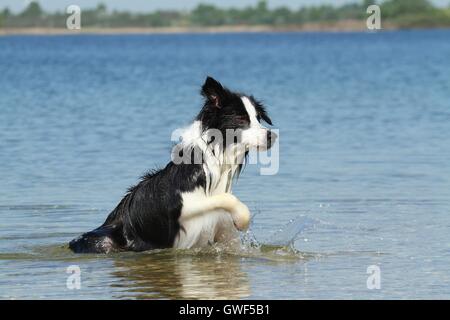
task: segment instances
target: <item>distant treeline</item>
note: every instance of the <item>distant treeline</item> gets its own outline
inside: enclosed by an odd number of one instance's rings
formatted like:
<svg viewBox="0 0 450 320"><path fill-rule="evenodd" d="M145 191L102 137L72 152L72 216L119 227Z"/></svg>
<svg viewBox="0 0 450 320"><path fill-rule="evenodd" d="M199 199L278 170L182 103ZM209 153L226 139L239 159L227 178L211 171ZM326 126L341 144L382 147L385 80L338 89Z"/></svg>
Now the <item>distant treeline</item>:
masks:
<svg viewBox="0 0 450 320"><path fill-rule="evenodd" d="M148 13L134 13L119 11L111 11L103 4L99 4L93 9L82 9L81 19L82 27L116 28L123 27L198 27L256 25L277 27L290 26L300 26L306 23L330 23L345 20L357 20L364 19L369 15L365 12L368 6L378 2L374 0L367 0L351 4L346 4L338 7L329 5L325 5L305 7L296 10L285 7L269 9L266 1L259 1L256 5L240 9L232 8L226 9L207 4L199 4L195 9L188 11L160 10ZM380 3L382 20L400 28L417 27L445 27L450 26L450 6L446 8L437 8L427 0L385 0ZM64 28L68 14L63 11L51 13L44 12L38 2L31 2L23 12L14 14L6 7L0 13L0 27L15 28L38 27Z"/></svg>

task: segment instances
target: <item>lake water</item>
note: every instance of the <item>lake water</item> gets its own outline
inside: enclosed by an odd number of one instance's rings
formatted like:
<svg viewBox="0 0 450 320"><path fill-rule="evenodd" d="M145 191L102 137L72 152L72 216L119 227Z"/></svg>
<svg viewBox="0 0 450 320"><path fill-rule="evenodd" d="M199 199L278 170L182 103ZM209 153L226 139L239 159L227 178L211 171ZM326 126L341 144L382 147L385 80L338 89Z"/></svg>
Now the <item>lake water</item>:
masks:
<svg viewBox="0 0 450 320"><path fill-rule="evenodd" d="M370 33L312 33L85 36L0 36L0 299L21 298L93 299L126 298L361 299L450 298L450 31L407 31ZM75 255L68 250L67 243L72 238L101 224L128 188L148 169L165 165L170 157L172 130L190 123L202 104L199 89L206 75L212 75L231 88L250 93L264 101L280 134L280 166L277 175L261 176L257 165L248 165L233 191L255 215L250 231L243 235L243 249L235 253L218 246L202 250L144 252L103 255ZM71 290L66 287L67 266L78 265L81 271L81 290ZM368 267L379 266L380 289L368 289Z"/></svg>

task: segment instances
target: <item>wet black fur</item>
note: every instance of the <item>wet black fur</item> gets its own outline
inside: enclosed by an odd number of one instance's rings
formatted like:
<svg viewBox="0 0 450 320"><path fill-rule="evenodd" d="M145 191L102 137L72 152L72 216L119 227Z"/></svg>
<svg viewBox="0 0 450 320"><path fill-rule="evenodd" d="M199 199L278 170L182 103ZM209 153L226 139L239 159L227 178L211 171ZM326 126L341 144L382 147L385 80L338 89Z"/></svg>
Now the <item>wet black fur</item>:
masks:
<svg viewBox="0 0 450 320"><path fill-rule="evenodd" d="M83 234L69 243L70 249L77 253L101 253L119 251L142 251L151 249L172 247L177 234L182 231L178 221L182 208L182 202L181 193L191 191L200 186L206 189L206 180L204 171L201 164L175 164L171 161L164 169L152 172L143 176L138 184L129 189L124 197L113 211L109 215L103 225L92 231ZM249 125L249 119L241 99L242 95L223 88L221 84L208 76L202 88L202 94L206 99L203 107L196 119L202 121L202 127L206 130L211 128L220 129L224 134L226 129L244 128ZM271 125L271 120L267 115L262 105L252 97L249 97L256 106L258 117Z"/></svg>

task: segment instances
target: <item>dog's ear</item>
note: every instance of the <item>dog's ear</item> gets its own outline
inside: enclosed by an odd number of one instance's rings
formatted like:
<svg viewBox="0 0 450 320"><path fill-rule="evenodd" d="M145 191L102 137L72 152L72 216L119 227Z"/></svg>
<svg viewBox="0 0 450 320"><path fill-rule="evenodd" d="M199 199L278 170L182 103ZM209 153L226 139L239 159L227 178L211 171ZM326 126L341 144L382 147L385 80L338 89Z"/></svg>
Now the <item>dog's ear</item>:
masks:
<svg viewBox="0 0 450 320"><path fill-rule="evenodd" d="M221 108L225 94L225 90L221 84L216 80L211 77L208 76L205 81L205 82L202 87L201 94L207 99L210 104L218 108Z"/></svg>
<svg viewBox="0 0 450 320"><path fill-rule="evenodd" d="M265 111L261 114L261 118L268 124L273 126L272 121Z"/></svg>
<svg viewBox="0 0 450 320"><path fill-rule="evenodd" d="M261 102L257 100L252 96L250 96L252 103L254 104L259 117L268 124L273 126L271 118L268 115L264 106Z"/></svg>

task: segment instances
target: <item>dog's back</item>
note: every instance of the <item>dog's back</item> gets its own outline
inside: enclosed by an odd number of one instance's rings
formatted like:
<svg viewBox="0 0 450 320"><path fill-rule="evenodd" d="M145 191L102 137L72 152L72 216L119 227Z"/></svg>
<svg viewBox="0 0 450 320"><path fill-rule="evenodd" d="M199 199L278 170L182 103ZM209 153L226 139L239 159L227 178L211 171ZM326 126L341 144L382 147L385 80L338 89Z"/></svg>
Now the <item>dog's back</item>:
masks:
<svg viewBox="0 0 450 320"><path fill-rule="evenodd" d="M107 226L102 226L92 231L83 234L69 243L70 249L76 253L106 253L120 250L122 239L120 239L120 227L112 225L111 226L105 225Z"/></svg>
<svg viewBox="0 0 450 320"><path fill-rule="evenodd" d="M201 165L189 164L176 165L171 162L164 169L150 173L142 177L141 182L130 189L119 204L110 214L103 225L96 229L83 234L69 243L70 249L77 253L105 253L124 250L141 251L157 248L165 248L172 247L180 230L179 217L181 213L182 204L181 193L190 191L200 186L205 187L205 178Z"/></svg>

